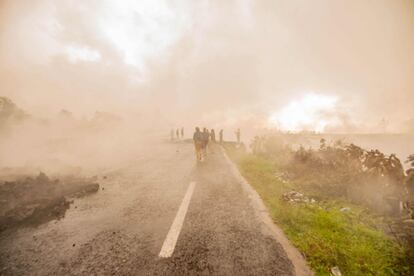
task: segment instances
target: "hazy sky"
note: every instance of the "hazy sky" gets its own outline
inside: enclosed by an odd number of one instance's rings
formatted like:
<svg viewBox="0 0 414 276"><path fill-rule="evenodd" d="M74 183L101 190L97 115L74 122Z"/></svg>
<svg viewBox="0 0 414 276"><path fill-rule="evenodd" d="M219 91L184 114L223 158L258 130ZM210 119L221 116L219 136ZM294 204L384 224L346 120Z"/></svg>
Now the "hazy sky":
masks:
<svg viewBox="0 0 414 276"><path fill-rule="evenodd" d="M318 130L332 131L377 131L380 120L384 117L390 130L400 130L404 122L414 117L414 0L268 0L212 1L98 0L84 1L62 0L0 0L0 94L9 97L29 112L45 116L64 108L81 115L89 115L100 109L120 113L125 111L163 117L173 123L202 121L213 125L272 124L292 130L308 127Z"/></svg>

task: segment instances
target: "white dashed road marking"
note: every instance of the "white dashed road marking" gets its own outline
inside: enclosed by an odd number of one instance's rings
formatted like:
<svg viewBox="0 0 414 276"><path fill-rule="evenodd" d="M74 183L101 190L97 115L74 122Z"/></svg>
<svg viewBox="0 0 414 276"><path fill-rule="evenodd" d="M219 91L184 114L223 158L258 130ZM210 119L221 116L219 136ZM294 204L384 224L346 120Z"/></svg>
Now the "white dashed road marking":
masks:
<svg viewBox="0 0 414 276"><path fill-rule="evenodd" d="M171 257L173 253L184 221L188 208L195 186L196 182L191 182L184 197L173 222L167 235L160 252L158 257L167 258Z"/></svg>

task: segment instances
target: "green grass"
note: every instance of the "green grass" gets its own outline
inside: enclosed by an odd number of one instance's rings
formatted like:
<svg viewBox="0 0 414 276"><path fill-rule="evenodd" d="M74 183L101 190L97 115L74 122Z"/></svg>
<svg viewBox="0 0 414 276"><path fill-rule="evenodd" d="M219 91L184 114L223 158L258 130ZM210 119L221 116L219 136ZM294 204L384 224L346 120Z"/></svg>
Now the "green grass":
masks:
<svg viewBox="0 0 414 276"><path fill-rule="evenodd" d="M281 197L284 191L296 190L294 184L281 181L276 176L277 166L270 161L263 158L227 147L227 152L232 160L237 164L242 174L256 190L260 195L269 210L274 221L282 228L289 239L306 257L307 262L317 275L330 275L330 268L335 266L339 267L343 275L409 275L408 268L400 264L403 252L396 242L386 235L377 225L381 225L381 219L375 216L363 208L343 201L327 200L315 204L295 203L285 202ZM345 206L351 207L350 211L341 213L340 209Z"/></svg>

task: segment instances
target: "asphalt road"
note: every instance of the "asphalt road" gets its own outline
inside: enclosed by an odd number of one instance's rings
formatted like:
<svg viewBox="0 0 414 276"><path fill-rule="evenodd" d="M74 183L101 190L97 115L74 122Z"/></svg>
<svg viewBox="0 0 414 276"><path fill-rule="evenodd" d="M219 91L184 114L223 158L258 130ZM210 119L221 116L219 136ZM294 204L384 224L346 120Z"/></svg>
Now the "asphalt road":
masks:
<svg viewBox="0 0 414 276"><path fill-rule="evenodd" d="M145 151L132 162L112 172L99 174L99 181L103 189L96 194L85 198L75 200L63 219L47 223L34 228L25 228L0 234L0 275L211 275L291 275L298 274L297 261L288 257L287 251L262 219L253 205L251 196L242 186L240 179L219 147L212 148L205 162L197 165L191 143L163 143L147 147ZM168 257L160 257L163 246L169 247L172 255ZM173 241L165 245L168 235Z"/></svg>

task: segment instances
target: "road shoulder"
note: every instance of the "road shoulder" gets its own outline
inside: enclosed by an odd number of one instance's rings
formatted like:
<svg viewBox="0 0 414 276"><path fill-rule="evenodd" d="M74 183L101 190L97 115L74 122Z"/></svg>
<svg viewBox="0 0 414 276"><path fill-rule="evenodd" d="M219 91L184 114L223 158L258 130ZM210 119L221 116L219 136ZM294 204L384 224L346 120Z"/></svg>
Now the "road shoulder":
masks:
<svg viewBox="0 0 414 276"><path fill-rule="evenodd" d="M220 149L223 154L227 163L228 163L232 173L237 179L240 183L243 189L248 195L251 204L253 208L256 215L263 224L263 230L268 231L275 240L282 246L293 265L296 275L314 275L313 273L307 264L306 261L297 248L293 246L281 229L274 223L267 209L259 195L252 187L244 177L242 176L237 167L230 159L222 146Z"/></svg>

